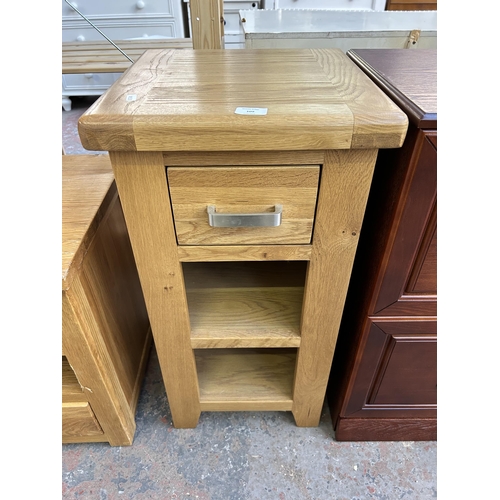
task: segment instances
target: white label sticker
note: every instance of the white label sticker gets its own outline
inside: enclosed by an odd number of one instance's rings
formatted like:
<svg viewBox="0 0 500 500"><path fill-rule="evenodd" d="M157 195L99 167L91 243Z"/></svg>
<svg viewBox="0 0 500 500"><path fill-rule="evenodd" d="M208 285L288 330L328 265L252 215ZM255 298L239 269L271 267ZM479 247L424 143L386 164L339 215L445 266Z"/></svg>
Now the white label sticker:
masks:
<svg viewBox="0 0 500 500"><path fill-rule="evenodd" d="M135 101L137 97L135 94L131 94L126 96L126 100L127 102L131 101Z"/></svg>
<svg viewBox="0 0 500 500"><path fill-rule="evenodd" d="M267 115L268 108L259 108L241 107L237 107L235 111L235 114L246 115L251 115L260 116Z"/></svg>

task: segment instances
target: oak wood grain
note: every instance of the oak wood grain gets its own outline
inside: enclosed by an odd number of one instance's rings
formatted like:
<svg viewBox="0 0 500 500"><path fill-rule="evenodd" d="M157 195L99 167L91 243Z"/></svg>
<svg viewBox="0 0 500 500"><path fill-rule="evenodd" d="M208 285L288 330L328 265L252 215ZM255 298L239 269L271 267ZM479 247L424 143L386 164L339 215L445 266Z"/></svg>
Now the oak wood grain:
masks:
<svg viewBox="0 0 500 500"><path fill-rule="evenodd" d="M277 261L300 260L309 260L312 247L311 245L237 245L234 246L228 245L222 246L216 245L210 246L181 246L177 249L180 262L215 261Z"/></svg>
<svg viewBox="0 0 500 500"><path fill-rule="evenodd" d="M62 74L105 73L121 73L127 70L133 64L125 56L106 40L100 40L96 41L74 42L62 42ZM134 61L138 59L147 49L162 49L171 48L180 49L193 47L191 38L180 38L178 39L168 39L114 40L114 43L121 49Z"/></svg>
<svg viewBox="0 0 500 500"><path fill-rule="evenodd" d="M63 351L66 358L63 362L63 403L76 399L89 403L101 430L99 440L108 442L112 445L131 445L135 429L134 414L148 356L151 338L148 318L126 227L108 155L62 155L62 184L63 188L62 219L63 272L62 291L62 304L63 316L62 335ZM70 442L78 442L78 435L72 434ZM77 383L82 394L76 398ZM82 435L82 441L88 441L90 436Z"/></svg>
<svg viewBox="0 0 500 500"><path fill-rule="evenodd" d="M323 168L313 238L313 247L306 278L301 325L301 344L298 352L293 399L293 415L298 426L317 426L319 422L337 337L352 266L356 250L377 153L377 150L353 150L351 151L327 151Z"/></svg>
<svg viewBox="0 0 500 500"><path fill-rule="evenodd" d="M62 356L62 403L77 402L83 402L87 403L87 399L83 392L83 390L78 381L75 374L68 361L66 357Z"/></svg>
<svg viewBox="0 0 500 500"><path fill-rule="evenodd" d="M63 295L62 305L63 335L64 350L73 368L78 375L79 382L84 389L86 398L98 416L100 426L105 434L104 438L112 445L128 445L132 443L135 430L134 414L127 400L120 387L120 382L114 370L103 339L101 335L97 318L93 315L91 306L88 302L86 295L78 278L76 278L70 291Z"/></svg>
<svg viewBox="0 0 500 500"><path fill-rule="evenodd" d="M109 210L110 205L116 201L117 193L112 170L108 155L63 155L62 160L62 280L62 290L69 289L72 280L78 273L85 257L98 229L100 222Z"/></svg>
<svg viewBox="0 0 500 500"><path fill-rule="evenodd" d="M79 130L83 145L89 149L109 151L131 238L175 427L195 427L201 410L292 410L297 426L317 426L323 406L327 380L378 148L401 147L409 123L406 116L340 49L235 50L149 50L79 119ZM313 168L320 173L319 196L307 201L313 237L291 244L297 228L266 243L239 236L231 241L220 235L212 240L182 241L184 231L202 232L196 218L206 218L206 206L211 200L219 210L228 199L231 206L241 201L249 211L270 211L288 191L292 195L290 215L297 218L307 193L318 188L317 176L304 175L304 170ZM266 109L261 116L235 114L237 106ZM284 351L270 346L283 340L301 343ZM209 200L213 188L220 191L220 198ZM258 327L264 317L267 324L264 332ZM267 348L248 349L248 344ZM238 349L216 349L222 345Z"/></svg>
<svg viewBox="0 0 500 500"><path fill-rule="evenodd" d="M220 350L196 350L196 359L200 383L200 403L203 410L216 411L255 411L266 410L283 411L290 410L292 406L292 392L293 376L296 352L294 349L254 349Z"/></svg>
<svg viewBox="0 0 500 500"><path fill-rule="evenodd" d="M153 50L145 52L134 64L79 120L79 131L83 146L89 150L186 151L277 151L393 147L401 146L407 127L407 117L347 57L340 49L250 49L243 51L219 50ZM236 107L267 108L266 116L248 116L235 114Z"/></svg>
<svg viewBox="0 0 500 500"><path fill-rule="evenodd" d="M177 248L162 153L141 153L111 152L110 156L121 199L138 271L150 320L151 326L175 427L196 427L200 413L197 378L194 357L190 342L190 327L182 269L177 257Z"/></svg>
<svg viewBox="0 0 500 500"><path fill-rule="evenodd" d="M187 298L191 327L191 344L193 348L240 347L298 347L300 343L300 317L303 295L303 287L273 287L259 288L255 287L243 288L208 288L187 290Z"/></svg>
<svg viewBox="0 0 500 500"><path fill-rule="evenodd" d="M167 169L167 174L177 238L179 245L272 244L306 244L310 242L315 209L319 178L319 166L271 167L172 167ZM215 205L217 213L262 213L274 211L275 205L282 205L283 209L281 225L274 227L211 227L208 222L207 206Z"/></svg>
<svg viewBox="0 0 500 500"><path fill-rule="evenodd" d="M90 436L92 441L98 440L103 442L104 434L87 401L83 402L62 403L62 429L63 443L76 439L80 442L85 441Z"/></svg>
<svg viewBox="0 0 500 500"><path fill-rule="evenodd" d="M165 165L170 166L214 166L229 165L234 166L238 165L249 166L272 165L303 165L322 164L324 160L324 150L312 150L310 151L275 151L271 152L267 151L215 151L165 152L163 153Z"/></svg>

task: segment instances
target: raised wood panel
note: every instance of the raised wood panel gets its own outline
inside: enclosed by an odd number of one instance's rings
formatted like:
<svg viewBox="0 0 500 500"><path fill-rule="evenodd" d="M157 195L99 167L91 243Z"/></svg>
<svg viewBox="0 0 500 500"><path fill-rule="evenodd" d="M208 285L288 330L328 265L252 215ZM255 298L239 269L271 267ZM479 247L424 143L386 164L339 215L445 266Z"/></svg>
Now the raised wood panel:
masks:
<svg viewBox="0 0 500 500"><path fill-rule="evenodd" d="M437 373L436 338L432 336L392 336L387 344L378 372L372 393L369 397L368 404L381 405L422 405L437 404Z"/></svg>
<svg viewBox="0 0 500 500"><path fill-rule="evenodd" d="M388 249L389 253L378 295L374 308L375 314L383 316L402 314L412 315L411 311L402 310L398 302L405 294L406 286L411 277L416 263L423 260L419 255L419 249L425 248L427 228L435 224L435 210L437 195L437 152L423 132L419 131L416 138L415 147L412 151L404 189L401 194L394 222L394 230L389 240ZM421 309L419 314L435 314L435 305L423 298L424 302L419 305ZM410 305L410 300L418 304L418 297L405 301L405 306ZM432 242L427 238L428 244ZM433 294L437 293L432 289Z"/></svg>
<svg viewBox="0 0 500 500"><path fill-rule="evenodd" d="M354 415L365 418L372 417L402 417L406 412L408 417L413 411L419 411L424 419L435 416L437 367L436 360L436 349L437 343L435 318L391 318L391 320L368 322L365 349L354 374L354 379L350 392L349 402L343 415Z"/></svg>
<svg viewBox="0 0 500 500"><path fill-rule="evenodd" d="M419 294L437 295L437 226L435 216L432 216L433 221L428 226L424 240L417 258L418 265L416 265L414 275L411 276L409 285L406 290L409 292Z"/></svg>

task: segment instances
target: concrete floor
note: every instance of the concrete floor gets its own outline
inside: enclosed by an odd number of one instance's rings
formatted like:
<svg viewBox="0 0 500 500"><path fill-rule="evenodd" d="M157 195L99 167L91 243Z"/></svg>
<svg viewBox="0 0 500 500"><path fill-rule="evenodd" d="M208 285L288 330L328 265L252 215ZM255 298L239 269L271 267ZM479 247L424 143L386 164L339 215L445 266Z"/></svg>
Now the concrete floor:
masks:
<svg viewBox="0 0 500 500"><path fill-rule="evenodd" d="M203 412L196 429L174 429L155 350L153 346L136 413L137 428L134 443L129 447L112 447L107 444L74 444L62 446L62 499L86 500L160 500L183 499L218 500L321 500L404 499L423 500L437 497L437 442L336 442L328 406L324 406L319 428L297 428L290 412ZM62 139L66 154L89 153L81 147L76 126L79 117L96 98L73 98L72 111L62 111Z"/></svg>

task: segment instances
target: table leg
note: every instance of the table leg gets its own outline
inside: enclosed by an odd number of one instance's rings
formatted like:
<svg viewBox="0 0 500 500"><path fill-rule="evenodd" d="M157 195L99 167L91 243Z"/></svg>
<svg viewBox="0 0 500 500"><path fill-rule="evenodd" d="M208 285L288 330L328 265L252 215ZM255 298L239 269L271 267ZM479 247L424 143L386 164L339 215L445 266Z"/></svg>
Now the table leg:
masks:
<svg viewBox="0 0 500 500"><path fill-rule="evenodd" d="M312 251L306 279L301 327L301 344L298 353L294 387L292 413L298 426L317 426L320 419L344 304L377 154L377 150L343 150L339 151L327 151L321 175L321 182L312 243Z"/></svg>
<svg viewBox="0 0 500 500"><path fill-rule="evenodd" d="M190 342L190 326L182 268L179 260L163 156L161 152L110 152L110 156L146 304L156 348L173 420L174 426L180 428L196 428L200 414L199 392L194 354Z"/></svg>

